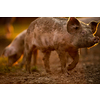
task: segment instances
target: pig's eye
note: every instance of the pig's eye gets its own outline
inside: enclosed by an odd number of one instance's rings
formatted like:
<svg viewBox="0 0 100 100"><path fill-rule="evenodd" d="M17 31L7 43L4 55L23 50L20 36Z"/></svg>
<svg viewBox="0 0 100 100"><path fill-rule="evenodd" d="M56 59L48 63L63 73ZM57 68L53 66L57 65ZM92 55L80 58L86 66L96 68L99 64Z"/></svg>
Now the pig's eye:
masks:
<svg viewBox="0 0 100 100"><path fill-rule="evenodd" d="M75 30L78 30L79 28L80 27L75 27Z"/></svg>
<svg viewBox="0 0 100 100"><path fill-rule="evenodd" d="M84 31L81 32L82 36L83 36L87 33Z"/></svg>

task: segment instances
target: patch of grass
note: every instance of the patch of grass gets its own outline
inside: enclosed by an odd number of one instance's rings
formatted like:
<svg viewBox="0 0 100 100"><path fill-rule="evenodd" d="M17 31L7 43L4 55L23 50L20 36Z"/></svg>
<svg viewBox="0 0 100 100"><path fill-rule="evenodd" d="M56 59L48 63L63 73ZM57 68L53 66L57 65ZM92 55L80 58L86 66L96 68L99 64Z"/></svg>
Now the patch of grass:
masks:
<svg viewBox="0 0 100 100"><path fill-rule="evenodd" d="M0 57L0 66L3 65L5 65L6 64L8 59L4 57Z"/></svg>
<svg viewBox="0 0 100 100"><path fill-rule="evenodd" d="M20 70L20 67L15 65L13 66L9 66L8 68L7 63L7 58L4 58L0 57L0 74L2 74L12 72L16 72L19 68Z"/></svg>
<svg viewBox="0 0 100 100"><path fill-rule="evenodd" d="M0 73L5 73L9 71L6 64L7 64L7 58L1 58L0 56Z"/></svg>
<svg viewBox="0 0 100 100"><path fill-rule="evenodd" d="M37 66L35 66L31 68L31 71L34 72L38 72L38 70Z"/></svg>

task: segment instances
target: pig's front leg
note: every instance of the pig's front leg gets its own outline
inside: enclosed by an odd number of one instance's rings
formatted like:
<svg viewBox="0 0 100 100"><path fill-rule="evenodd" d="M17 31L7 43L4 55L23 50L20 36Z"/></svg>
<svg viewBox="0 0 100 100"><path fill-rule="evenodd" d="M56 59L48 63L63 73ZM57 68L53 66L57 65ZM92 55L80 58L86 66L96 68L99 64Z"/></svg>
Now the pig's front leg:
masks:
<svg viewBox="0 0 100 100"><path fill-rule="evenodd" d="M45 68L47 73L51 73L49 64L49 60L51 51L45 51L43 52L44 56L43 59Z"/></svg>
<svg viewBox="0 0 100 100"><path fill-rule="evenodd" d="M72 52L68 52L71 57L72 57L73 61L70 65L69 63L67 70L69 71L75 68L79 60L79 57L78 50Z"/></svg>
<svg viewBox="0 0 100 100"><path fill-rule="evenodd" d="M25 61L26 66L26 70L30 73L31 73L31 67L30 63L31 63L32 52L30 50L28 53L27 51L26 59L26 63Z"/></svg>
<svg viewBox="0 0 100 100"><path fill-rule="evenodd" d="M37 60L38 50L37 49L33 51L33 66L36 66L37 62Z"/></svg>
<svg viewBox="0 0 100 100"><path fill-rule="evenodd" d="M62 73L66 73L68 71L66 70L65 70L67 58L66 60L66 52L62 50L57 50L57 52L59 56L61 64L61 69Z"/></svg>
<svg viewBox="0 0 100 100"><path fill-rule="evenodd" d="M32 52L32 48L29 48L29 46L26 42L25 47L26 45L24 55L25 58L24 58L26 70L27 71L30 73L31 73L31 64Z"/></svg>

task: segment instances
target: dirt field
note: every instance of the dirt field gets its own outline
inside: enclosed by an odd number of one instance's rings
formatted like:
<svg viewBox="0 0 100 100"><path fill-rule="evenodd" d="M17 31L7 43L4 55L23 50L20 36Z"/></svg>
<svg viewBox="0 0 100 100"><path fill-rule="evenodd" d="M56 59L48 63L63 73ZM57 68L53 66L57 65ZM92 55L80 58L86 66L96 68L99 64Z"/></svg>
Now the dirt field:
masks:
<svg viewBox="0 0 100 100"><path fill-rule="evenodd" d="M32 74L28 74L23 68L23 70L18 67L20 66L14 66L10 68L10 70L6 67L7 59L0 57L0 84L99 84L100 82L100 44L95 47L94 47L89 50L89 54L85 56L84 57L80 55L80 60L76 68L70 72L70 75L65 75L60 72L61 68L60 61L56 52L52 52L50 59L50 66L52 73L53 74L47 74L43 65L42 57L43 57L42 53L39 51L38 57L38 61L37 70L32 72ZM7 40L6 38L2 37L0 39L0 55L3 50L11 41L12 40ZM66 66L72 61L69 57L68 60L68 62Z"/></svg>

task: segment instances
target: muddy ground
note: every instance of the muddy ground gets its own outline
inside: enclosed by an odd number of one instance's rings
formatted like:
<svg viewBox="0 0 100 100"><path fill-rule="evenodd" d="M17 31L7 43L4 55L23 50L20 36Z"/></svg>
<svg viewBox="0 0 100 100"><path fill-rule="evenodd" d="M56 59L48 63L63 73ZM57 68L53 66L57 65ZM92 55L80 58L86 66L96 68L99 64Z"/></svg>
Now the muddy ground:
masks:
<svg viewBox="0 0 100 100"><path fill-rule="evenodd" d="M70 75L63 74L59 71L61 71L61 68L60 61L56 52L54 50L51 54L50 61L50 66L52 73L53 74L47 74L43 65L43 61L42 60L43 55L39 50L37 66L37 70L32 72L32 74L27 74L29 73L25 72L24 68L22 69L20 69L20 67L16 65L16 66L11 67L9 71L8 70L7 65L6 67L7 60L4 60L5 58L0 57L2 60L0 64L0 80L0 84L99 84L100 82L100 44L96 46L92 48L91 48L85 56L80 55L80 60L78 64L75 69L73 69L70 73ZM7 39L3 37L1 38L0 39L0 55L3 50L3 49L12 41ZM68 61L66 67L72 60L71 58L68 58ZM4 69L3 72L1 69ZM3 64L2 62L3 60ZM4 71L5 70L7 71Z"/></svg>

